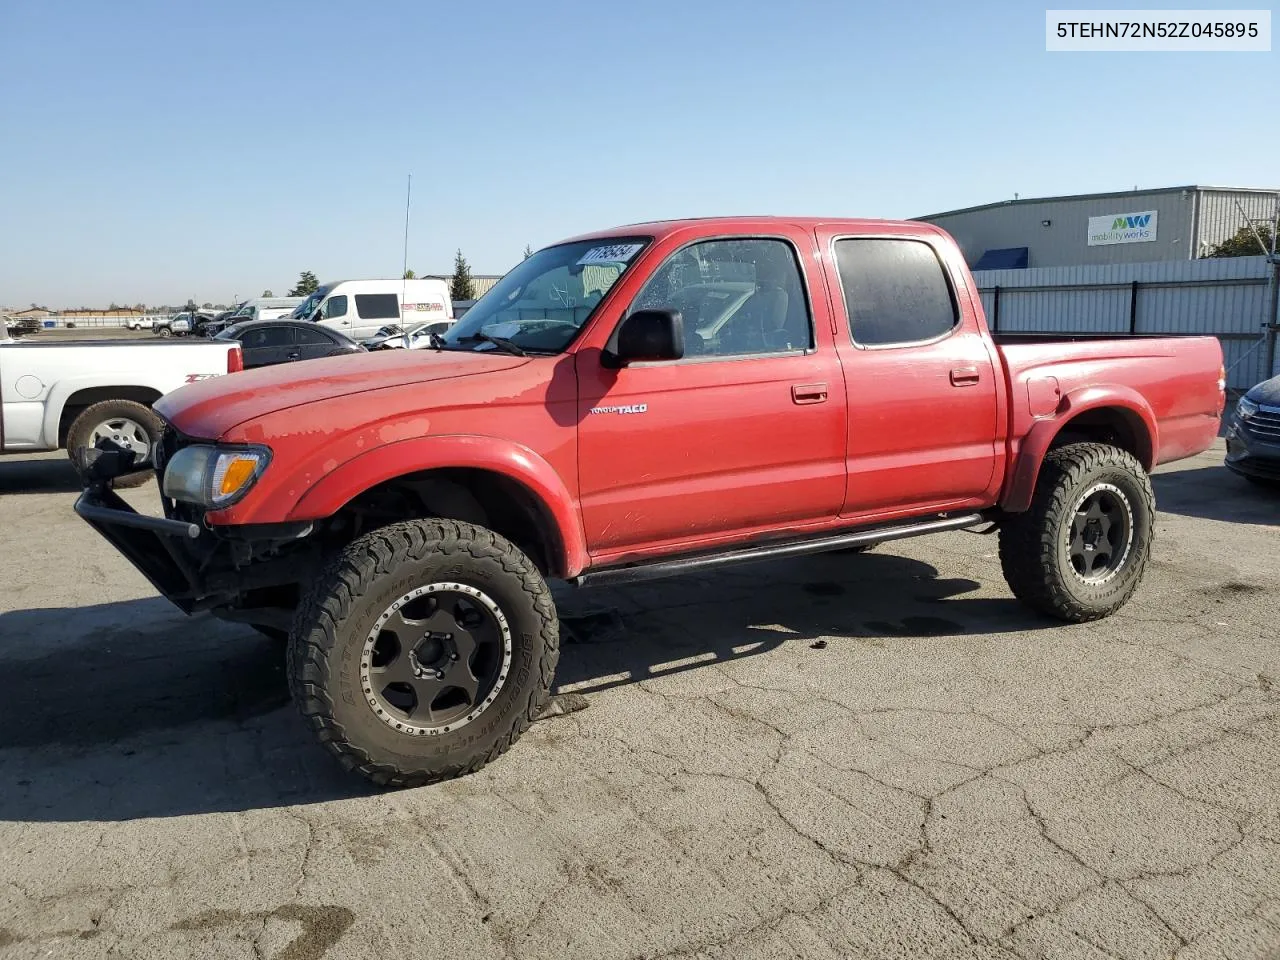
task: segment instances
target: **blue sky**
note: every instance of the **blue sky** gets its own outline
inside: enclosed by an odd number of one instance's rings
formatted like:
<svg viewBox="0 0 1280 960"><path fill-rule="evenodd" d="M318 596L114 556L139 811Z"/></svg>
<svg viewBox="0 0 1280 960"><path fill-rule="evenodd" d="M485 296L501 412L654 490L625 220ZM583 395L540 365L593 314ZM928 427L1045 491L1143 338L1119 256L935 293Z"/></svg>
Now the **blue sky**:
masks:
<svg viewBox="0 0 1280 960"><path fill-rule="evenodd" d="M409 264L420 273L447 271L459 246L477 273L504 273L523 251L584 230L652 218L731 213L763 213L906 217L1005 198L1194 183L1280 187L1280 129L1275 122L1277 54L1046 54L1043 4L788 2L751 5L743 0L472 3L237 0L192 4L150 0L5 0L0 52L0 305L226 300L288 289L303 268L328 278L399 275L406 173L414 178Z"/></svg>

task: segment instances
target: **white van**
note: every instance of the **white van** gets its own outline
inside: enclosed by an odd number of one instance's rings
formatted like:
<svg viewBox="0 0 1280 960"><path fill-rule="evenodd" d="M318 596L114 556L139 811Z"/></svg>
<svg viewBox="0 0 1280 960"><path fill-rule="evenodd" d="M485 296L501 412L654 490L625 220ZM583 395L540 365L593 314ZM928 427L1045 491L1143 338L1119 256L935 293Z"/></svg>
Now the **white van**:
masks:
<svg viewBox="0 0 1280 960"><path fill-rule="evenodd" d="M452 309L447 283L438 279L372 279L342 281L323 284L295 309L292 315L293 319L312 320L357 340L373 337L384 325L395 324L405 329L432 320L453 320Z"/></svg>
<svg viewBox="0 0 1280 960"><path fill-rule="evenodd" d="M304 297L279 297L269 298L264 297L248 300L241 306L227 323L238 323L253 320L274 319L291 315L298 306L304 302Z"/></svg>

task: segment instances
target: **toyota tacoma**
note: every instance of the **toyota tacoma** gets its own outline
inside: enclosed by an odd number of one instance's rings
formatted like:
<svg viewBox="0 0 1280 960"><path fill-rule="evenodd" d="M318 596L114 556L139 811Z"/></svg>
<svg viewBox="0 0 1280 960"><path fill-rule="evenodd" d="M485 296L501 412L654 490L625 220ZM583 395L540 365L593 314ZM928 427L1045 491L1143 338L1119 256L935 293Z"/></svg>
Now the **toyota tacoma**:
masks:
<svg viewBox="0 0 1280 960"><path fill-rule="evenodd" d="M185 386L154 403L166 427L150 457L161 483L163 517L139 514L112 490L112 475L137 465L108 441L99 442L77 510L179 608L246 623L285 640L292 697L321 743L345 765L381 785L412 786L474 771L509 747L538 715L549 697L558 655L558 623L548 579L580 585L622 583L774 557L860 548L884 541L963 528L997 529L1002 569L1014 596L1043 614L1074 623L1103 617L1122 607L1138 586L1149 558L1154 524L1152 467L1206 450L1216 438L1225 401L1221 347L1215 338L992 336L961 251L943 230L917 222L728 217L640 224L589 234L544 248L515 267L427 350L388 351L254 371Z"/></svg>

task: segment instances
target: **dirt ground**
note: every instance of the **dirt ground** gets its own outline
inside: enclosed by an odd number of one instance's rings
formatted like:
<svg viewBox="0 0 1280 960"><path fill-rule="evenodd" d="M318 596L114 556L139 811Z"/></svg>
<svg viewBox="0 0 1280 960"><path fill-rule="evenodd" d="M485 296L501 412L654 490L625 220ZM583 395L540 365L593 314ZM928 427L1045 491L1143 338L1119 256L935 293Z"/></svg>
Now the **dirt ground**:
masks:
<svg viewBox="0 0 1280 960"><path fill-rule="evenodd" d="M585 694L587 709L540 722L501 760L470 778L412 791L378 793L341 771L311 739L288 702L279 649L246 628L179 614L71 511L76 485L63 455L0 460L0 678L0 957L258 958L308 960L366 957L530 958L753 957L850 958L1260 958L1280 955L1280 496L1258 491L1223 470L1220 450L1159 471L1155 557L1137 597L1120 615L1090 626L1065 626L1032 616L1007 594L992 538L959 533L886 545L869 554L805 558L617 590L565 594L560 689ZM152 483L126 496L154 511Z"/></svg>

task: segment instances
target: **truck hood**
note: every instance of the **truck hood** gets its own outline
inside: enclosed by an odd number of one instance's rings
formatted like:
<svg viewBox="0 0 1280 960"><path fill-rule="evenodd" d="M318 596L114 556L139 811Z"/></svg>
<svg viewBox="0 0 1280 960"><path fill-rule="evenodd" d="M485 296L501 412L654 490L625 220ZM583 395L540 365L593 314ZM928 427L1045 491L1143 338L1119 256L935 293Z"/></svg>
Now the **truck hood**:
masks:
<svg viewBox="0 0 1280 960"><path fill-rule="evenodd" d="M277 365L210 378L179 388L156 401L153 408L182 433L192 438L217 440L238 424L290 408L349 395L509 370L527 363L527 358L491 352L415 350L387 350Z"/></svg>

